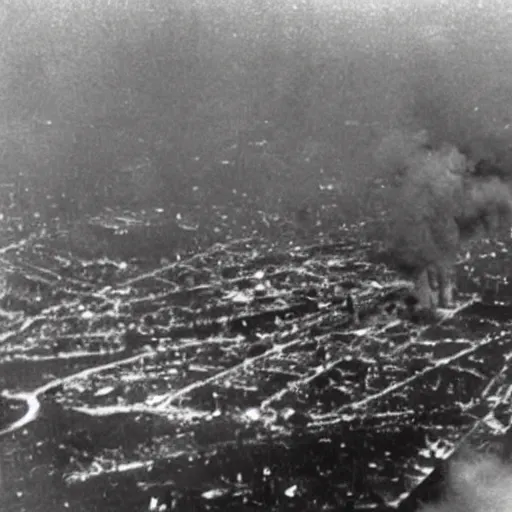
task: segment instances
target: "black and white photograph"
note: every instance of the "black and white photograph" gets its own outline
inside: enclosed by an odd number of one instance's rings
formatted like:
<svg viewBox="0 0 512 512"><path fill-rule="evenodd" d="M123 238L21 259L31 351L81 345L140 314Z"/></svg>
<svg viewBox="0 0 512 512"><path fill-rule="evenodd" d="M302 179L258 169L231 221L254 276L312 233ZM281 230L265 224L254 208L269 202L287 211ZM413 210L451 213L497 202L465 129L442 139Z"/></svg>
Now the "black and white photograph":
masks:
<svg viewBox="0 0 512 512"><path fill-rule="evenodd" d="M512 512L512 1L500 0L12 0L0 2L0 512Z"/></svg>

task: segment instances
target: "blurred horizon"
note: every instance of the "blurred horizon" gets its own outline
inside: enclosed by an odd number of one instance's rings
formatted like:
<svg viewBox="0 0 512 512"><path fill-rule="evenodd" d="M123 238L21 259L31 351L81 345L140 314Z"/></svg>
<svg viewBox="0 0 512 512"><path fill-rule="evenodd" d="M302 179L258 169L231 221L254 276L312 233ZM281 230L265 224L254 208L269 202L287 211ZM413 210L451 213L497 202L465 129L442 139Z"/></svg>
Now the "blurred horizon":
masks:
<svg viewBox="0 0 512 512"><path fill-rule="evenodd" d="M288 216L302 209L327 208L324 190L336 190L336 203L329 206L342 218L357 217L368 205L369 188L375 179L385 179L374 158L379 142L395 129L410 132L427 129L433 141L469 148L479 158L499 154L510 165L510 132L512 120L512 5L504 1L478 2L390 1L338 2L322 0L267 2L225 0L100 2L29 0L0 6L0 40L2 44L0 90L1 184L15 186L25 212L41 212L40 218L77 217L114 206L132 208L163 207L170 203L225 204L249 195L254 209ZM13 201L3 201L2 215L10 215L6 204Z"/></svg>

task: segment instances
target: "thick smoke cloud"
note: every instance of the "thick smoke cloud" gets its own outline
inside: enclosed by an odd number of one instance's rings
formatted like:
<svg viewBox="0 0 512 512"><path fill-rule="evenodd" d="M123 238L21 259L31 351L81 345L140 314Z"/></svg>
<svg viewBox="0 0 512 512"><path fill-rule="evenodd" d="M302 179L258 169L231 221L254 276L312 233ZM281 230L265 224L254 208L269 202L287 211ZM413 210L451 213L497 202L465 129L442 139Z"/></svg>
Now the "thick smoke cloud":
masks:
<svg viewBox="0 0 512 512"><path fill-rule="evenodd" d="M452 463L448 472L448 484L442 499L437 503L432 503L419 508L420 512L506 512L510 510L512 499L512 471L509 464L492 455L481 455L469 453Z"/></svg>
<svg viewBox="0 0 512 512"><path fill-rule="evenodd" d="M496 52L496 40L490 42L484 38L474 41L468 36L469 30L462 23L449 30L445 25L424 26L417 34L410 34L408 50L401 69L407 77L402 108L381 136L374 152L376 167L385 177L388 184L387 211L388 228L386 242L392 262L415 282L415 291L421 306L428 309L451 302L451 287L456 256L463 243L474 238L499 235L501 227L509 227L512 219L512 166L510 136L510 105L512 97L511 74L503 66L503 60L509 57L509 51ZM437 277L431 282L427 278L431 272ZM435 287L441 291L438 297L432 293Z"/></svg>

